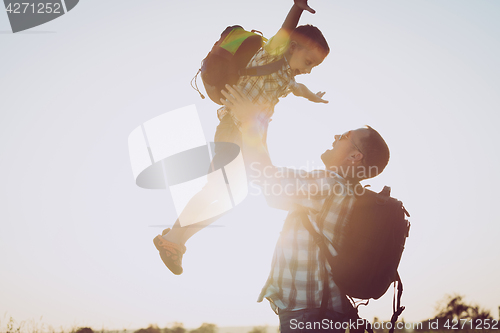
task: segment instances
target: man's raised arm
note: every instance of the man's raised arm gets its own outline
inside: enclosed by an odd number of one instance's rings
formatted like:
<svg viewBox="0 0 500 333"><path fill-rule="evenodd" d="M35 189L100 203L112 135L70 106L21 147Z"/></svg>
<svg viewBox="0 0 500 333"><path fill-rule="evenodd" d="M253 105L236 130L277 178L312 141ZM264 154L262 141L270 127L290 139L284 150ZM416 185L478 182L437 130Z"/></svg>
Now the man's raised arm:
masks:
<svg viewBox="0 0 500 333"><path fill-rule="evenodd" d="M272 164L268 151L263 142L262 137L263 133L262 124L255 116L260 106L253 104L243 93L239 87L226 85L227 91L221 91L226 98L220 101L232 110L241 122L241 127L243 146L242 148L246 166L250 168L248 173L249 177L256 185L260 186L268 204L275 208L288 210L297 205L302 205L313 195L318 195L329 190L329 185L325 177L319 177L304 170L297 170L277 167Z"/></svg>
<svg viewBox="0 0 500 333"><path fill-rule="evenodd" d="M263 132L261 122L254 116L260 113L256 109L261 106L252 103L243 93L239 87L226 85L227 91L222 90L222 93L227 99L220 99L223 104L231 109L231 111L241 123L241 127L244 157L248 166L250 167L250 171L249 175L252 180L258 180L261 184L266 183L277 183L280 181L272 177L266 177L266 175L276 175L275 171L276 167L272 164L268 151L264 145L262 138Z"/></svg>
<svg viewBox="0 0 500 333"><path fill-rule="evenodd" d="M308 189L308 175L305 175L299 170L275 167L272 163L268 151L263 142L262 137L263 133L262 124L256 117L258 105L252 103L243 93L240 88L235 86L231 87L226 85L227 91L221 91L227 99L221 99L222 103L231 109L241 122L241 127L243 146L242 148L246 166L250 168L248 174L250 179L253 183L261 188L268 204L273 207L279 209L289 210L298 203L302 203L304 199L309 197L309 193L303 189Z"/></svg>

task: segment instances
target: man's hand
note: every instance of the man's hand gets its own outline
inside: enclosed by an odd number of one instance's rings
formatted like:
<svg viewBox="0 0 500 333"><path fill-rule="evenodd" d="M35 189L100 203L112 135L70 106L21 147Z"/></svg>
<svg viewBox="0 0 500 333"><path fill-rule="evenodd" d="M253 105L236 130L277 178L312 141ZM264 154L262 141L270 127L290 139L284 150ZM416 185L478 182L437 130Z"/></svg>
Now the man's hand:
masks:
<svg viewBox="0 0 500 333"><path fill-rule="evenodd" d="M308 11L312 13L313 14L315 14L315 10L308 6L307 0L294 0L294 4L300 8L300 9Z"/></svg>

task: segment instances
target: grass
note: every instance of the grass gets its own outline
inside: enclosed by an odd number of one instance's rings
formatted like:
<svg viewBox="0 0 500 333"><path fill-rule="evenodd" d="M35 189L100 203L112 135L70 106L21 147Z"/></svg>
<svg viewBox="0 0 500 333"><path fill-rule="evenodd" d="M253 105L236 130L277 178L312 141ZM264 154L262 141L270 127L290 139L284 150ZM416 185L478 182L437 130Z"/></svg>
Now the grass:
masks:
<svg viewBox="0 0 500 333"><path fill-rule="evenodd" d="M44 324L41 316L38 321L33 319L19 322L15 320L12 316L5 316L0 321L0 333L182 333L205 333L216 332L217 328L212 324L203 324L213 326L212 330L202 326L195 330L185 330L180 323L169 329L167 328L160 329L155 325L150 325L149 327L137 330L105 330L104 328L97 330L87 327L74 326L68 329L61 327L57 329L49 325ZM453 333L457 332L478 333L499 333L500 329L492 330L476 330L456 329L444 330L440 329L436 330L400 330L396 329L395 332L416 333ZM262 333L268 331L266 327L255 327L247 333ZM374 329L374 333L385 333L389 331L388 329Z"/></svg>
<svg viewBox="0 0 500 333"><path fill-rule="evenodd" d="M2 319L0 319L0 333L131 333L135 330L107 330L103 328L100 330L95 330L91 328L87 327L75 326L68 328L61 327L55 328L42 322L43 316L38 320L33 319L21 321L17 321L11 316L4 315Z"/></svg>

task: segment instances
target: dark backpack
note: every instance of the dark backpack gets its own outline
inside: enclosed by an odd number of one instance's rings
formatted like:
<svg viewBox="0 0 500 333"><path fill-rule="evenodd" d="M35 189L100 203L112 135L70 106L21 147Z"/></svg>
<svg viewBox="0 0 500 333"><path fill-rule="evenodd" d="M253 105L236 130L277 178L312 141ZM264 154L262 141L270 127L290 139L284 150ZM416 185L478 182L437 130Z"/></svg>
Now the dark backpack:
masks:
<svg viewBox="0 0 500 333"><path fill-rule="evenodd" d="M363 194L357 197L352 210L352 214L344 226L338 225L334 231L333 247L337 250L337 255L333 256L326 246L326 238L315 230L306 214L301 214L303 225L311 234L320 248L322 256L327 260L332 269L332 277L342 293L352 298L367 299L377 299L384 295L391 284L398 282L397 307L394 301L394 311L391 321L394 326L398 316L405 309L399 304L403 289L397 269L404 249L405 241L409 234L410 222L405 218L410 216L404 207L401 201L390 197L390 188L386 186L379 194L365 188Z"/></svg>
<svg viewBox="0 0 500 333"><path fill-rule="evenodd" d="M281 69L284 63L284 57L280 60L266 65L246 68L253 56L257 53L267 40L255 30L249 31L244 30L241 26L236 25L227 27L222 33L220 38L214 45L206 57L202 62L202 66L194 78L196 89L199 92L196 82L197 75L201 73L201 77L207 93L211 100L220 105L222 105L219 98L224 98L220 91L225 89L225 84L234 85L236 84L240 76L244 75L251 76L259 76L268 75ZM204 97L200 92L200 97Z"/></svg>

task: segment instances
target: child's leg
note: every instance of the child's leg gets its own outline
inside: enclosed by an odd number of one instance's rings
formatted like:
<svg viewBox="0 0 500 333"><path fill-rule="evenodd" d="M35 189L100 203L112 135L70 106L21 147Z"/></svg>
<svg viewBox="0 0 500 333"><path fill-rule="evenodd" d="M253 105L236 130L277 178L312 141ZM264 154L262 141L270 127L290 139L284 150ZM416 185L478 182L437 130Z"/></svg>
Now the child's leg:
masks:
<svg viewBox="0 0 500 333"><path fill-rule="evenodd" d="M222 169L226 183L220 184L216 181L211 181L210 173L223 167L234 159L234 153L229 145L223 143L234 143L242 148L242 140L241 133L229 115L226 115L218 126L214 141L223 144L215 145L215 155L212 161L212 168L209 172L208 182L206 186L190 200L174 225L171 230L166 229L163 236L158 235L153 241L160 254L160 256L165 265L176 275L182 274L182 257L186 250L185 244L187 240L199 231L215 221L225 212L229 210L227 199L219 199L224 196L218 194L228 191L228 180L223 169ZM243 157L246 166L248 166L248 161ZM183 221L184 227L181 227L180 221ZM191 225L190 222L198 222Z"/></svg>
<svg viewBox="0 0 500 333"><path fill-rule="evenodd" d="M166 240L178 244L184 245L189 238L197 232L218 219L223 214L218 214L207 219L202 217L209 208L216 208L218 203L216 200L214 203L214 198L219 197L214 187L206 186L192 198L190 200L169 232L162 237ZM181 226L180 221L183 221L184 226Z"/></svg>
<svg viewBox="0 0 500 333"><path fill-rule="evenodd" d="M162 234L155 237L153 241L156 247L159 251L160 256L165 265L176 275L182 274L183 270L182 265L182 257L186 250L184 243L194 234L220 217L221 208L221 204L224 204L227 211L227 200L213 200L221 197L216 194L213 196L213 188L210 182L190 200L172 228L164 230ZM180 221L184 221L185 226L181 228ZM209 210L214 207L216 210ZM207 220L206 216L210 216Z"/></svg>
<svg viewBox="0 0 500 333"><path fill-rule="evenodd" d="M210 209L217 212L224 211L224 207L219 206L224 204L215 200L221 197L219 194L220 188L210 183L210 177L207 185L190 200L170 231L162 237L166 240L178 244L184 245L187 240L196 233L219 218L223 214L208 218L200 218ZM241 133L234 123L230 115L226 115L221 121L217 128L214 140L216 142L228 142L238 144L241 148ZM231 161L232 157L228 156L228 152L223 145L216 145L215 151L215 155L212 161L212 171L219 169ZM184 227L180 226L180 221L183 221ZM196 224L190 224L195 220ZM223 191L227 190L224 187Z"/></svg>
<svg viewBox="0 0 500 333"><path fill-rule="evenodd" d="M218 215L198 223L182 227L180 226L179 219L177 220L172 228L168 233L162 237L167 240L178 244L185 245L186 241L190 238L195 234L221 217L223 214Z"/></svg>

